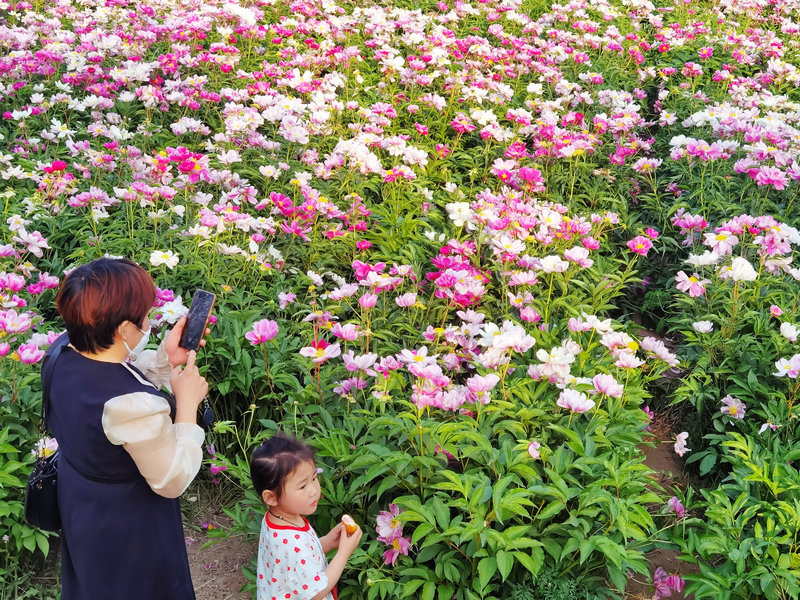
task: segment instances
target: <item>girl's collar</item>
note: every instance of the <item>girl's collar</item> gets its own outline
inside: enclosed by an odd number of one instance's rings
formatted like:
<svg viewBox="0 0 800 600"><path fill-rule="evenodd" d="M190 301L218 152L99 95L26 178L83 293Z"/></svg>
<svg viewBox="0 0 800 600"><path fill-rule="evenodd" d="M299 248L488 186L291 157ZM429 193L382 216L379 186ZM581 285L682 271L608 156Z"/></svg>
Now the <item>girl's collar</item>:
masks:
<svg viewBox="0 0 800 600"><path fill-rule="evenodd" d="M273 515L271 519L268 511L265 516L265 521L269 528L279 530L310 531L310 524L305 517L301 517L304 523L302 527L295 526L284 522L276 522Z"/></svg>

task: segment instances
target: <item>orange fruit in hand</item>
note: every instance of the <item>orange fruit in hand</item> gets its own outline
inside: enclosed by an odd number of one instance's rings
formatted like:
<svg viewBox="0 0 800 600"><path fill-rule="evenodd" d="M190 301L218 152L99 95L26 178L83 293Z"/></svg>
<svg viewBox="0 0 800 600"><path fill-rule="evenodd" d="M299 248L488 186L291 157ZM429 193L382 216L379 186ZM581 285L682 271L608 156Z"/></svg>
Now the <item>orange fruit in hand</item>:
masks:
<svg viewBox="0 0 800 600"><path fill-rule="evenodd" d="M345 526L346 532L349 535L353 534L357 529L358 527L355 521L348 514L344 514L341 519L342 524Z"/></svg>

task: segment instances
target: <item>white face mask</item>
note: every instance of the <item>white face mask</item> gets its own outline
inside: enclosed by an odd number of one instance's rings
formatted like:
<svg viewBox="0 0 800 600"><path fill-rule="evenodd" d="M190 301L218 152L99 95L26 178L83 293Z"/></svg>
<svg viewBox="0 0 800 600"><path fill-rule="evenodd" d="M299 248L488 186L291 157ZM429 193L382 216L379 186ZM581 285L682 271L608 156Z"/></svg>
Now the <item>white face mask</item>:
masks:
<svg viewBox="0 0 800 600"><path fill-rule="evenodd" d="M124 345L129 354L129 358L132 360L135 360L148 344L151 331L151 326L148 320L147 330L142 330L137 327L143 334L142 338L140 340L132 350L124 340L123 341Z"/></svg>

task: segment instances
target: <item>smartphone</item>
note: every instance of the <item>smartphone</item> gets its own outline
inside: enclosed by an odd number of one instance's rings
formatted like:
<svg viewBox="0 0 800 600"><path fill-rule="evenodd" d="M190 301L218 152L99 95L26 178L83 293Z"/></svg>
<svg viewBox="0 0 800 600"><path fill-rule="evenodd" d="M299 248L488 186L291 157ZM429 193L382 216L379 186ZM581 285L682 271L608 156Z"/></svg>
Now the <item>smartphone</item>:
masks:
<svg viewBox="0 0 800 600"><path fill-rule="evenodd" d="M187 320L184 326L179 345L184 348L190 350L198 350L216 299L216 295L210 292L201 289L197 289L194 294L192 302L187 316Z"/></svg>

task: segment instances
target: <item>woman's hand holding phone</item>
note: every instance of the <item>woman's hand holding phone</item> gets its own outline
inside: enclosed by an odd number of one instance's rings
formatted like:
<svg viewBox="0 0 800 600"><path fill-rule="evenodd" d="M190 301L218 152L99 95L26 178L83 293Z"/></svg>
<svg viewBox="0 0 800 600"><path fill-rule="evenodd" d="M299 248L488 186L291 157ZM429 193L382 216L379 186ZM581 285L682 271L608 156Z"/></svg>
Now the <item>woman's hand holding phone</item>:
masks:
<svg viewBox="0 0 800 600"><path fill-rule="evenodd" d="M167 335L164 347L170 364L174 367L186 364L190 351L180 346L179 343L185 326L187 321L187 317L181 317ZM199 343L200 347L205 346L206 342L203 338ZM210 329L206 327L204 335L210 334Z"/></svg>

